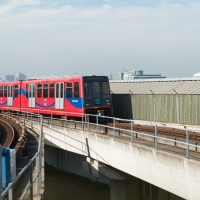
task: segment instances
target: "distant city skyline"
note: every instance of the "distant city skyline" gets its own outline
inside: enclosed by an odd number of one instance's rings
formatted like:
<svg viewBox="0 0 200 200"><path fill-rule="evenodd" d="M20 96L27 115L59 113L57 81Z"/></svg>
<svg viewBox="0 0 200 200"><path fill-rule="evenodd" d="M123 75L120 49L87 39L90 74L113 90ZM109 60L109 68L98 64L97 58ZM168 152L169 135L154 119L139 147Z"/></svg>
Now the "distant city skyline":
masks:
<svg viewBox="0 0 200 200"><path fill-rule="evenodd" d="M11 81L25 80L27 79L26 75L20 72L13 74L7 74L4 76L0 78L0 80L4 81L13 82Z"/></svg>
<svg viewBox="0 0 200 200"><path fill-rule="evenodd" d="M110 75L110 80L124 80L128 81L129 80L148 79L165 79L166 77L160 74L148 74L143 71L145 70L136 70L138 71L132 70L123 70L119 72L115 72Z"/></svg>
<svg viewBox="0 0 200 200"><path fill-rule="evenodd" d="M1 34L0 41L0 76L3 77L7 74L14 74L19 71L25 73L28 77L37 76L89 75L108 75L123 69L132 70L138 70L142 69L147 73L162 74L168 77L192 77L192 75L200 71L200 58L199 54L200 50L200 28L199 24L200 18L200 2L196 0L138 0L134 1L128 0L84 0L54 0L5 0L0 2L0 30Z"/></svg>

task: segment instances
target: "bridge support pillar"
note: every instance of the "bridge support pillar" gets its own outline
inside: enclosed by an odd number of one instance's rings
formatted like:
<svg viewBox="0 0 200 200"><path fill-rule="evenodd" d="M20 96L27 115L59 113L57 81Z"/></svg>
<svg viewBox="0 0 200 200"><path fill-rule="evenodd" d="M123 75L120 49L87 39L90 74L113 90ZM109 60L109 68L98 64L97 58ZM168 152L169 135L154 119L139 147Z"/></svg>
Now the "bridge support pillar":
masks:
<svg viewBox="0 0 200 200"><path fill-rule="evenodd" d="M140 181L139 181L136 179L132 180L112 180L111 183L111 200L135 200L142 199L142 193L140 185Z"/></svg>
<svg viewBox="0 0 200 200"><path fill-rule="evenodd" d="M111 187L109 188L111 188L110 192L111 198L109 199L114 200L125 200L125 185L124 181L118 181L114 180L111 182Z"/></svg>

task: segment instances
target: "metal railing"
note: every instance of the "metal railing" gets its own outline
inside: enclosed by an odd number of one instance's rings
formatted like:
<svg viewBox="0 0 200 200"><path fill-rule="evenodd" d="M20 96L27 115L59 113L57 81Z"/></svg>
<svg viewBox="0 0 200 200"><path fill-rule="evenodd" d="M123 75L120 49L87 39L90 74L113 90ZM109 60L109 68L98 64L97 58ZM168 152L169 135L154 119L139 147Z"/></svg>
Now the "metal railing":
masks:
<svg viewBox="0 0 200 200"><path fill-rule="evenodd" d="M196 159L200 159L200 141L196 141L190 138L190 132L192 132L200 135L200 130L193 130L187 126L183 126L179 129L185 132L185 137L169 136L158 133L158 128L162 126L157 122L150 122L154 127L154 133L141 132L133 130L133 126L136 120L133 120L104 116L88 114L84 114L81 121L70 120L66 117L72 113L65 112L65 119L61 119L53 117L53 110L49 117L44 117L44 124L48 125L49 128L52 128L53 125L61 126L65 128L81 129L84 131L90 131L95 132L101 134L107 134L112 137L117 138L124 139L129 142L142 144L150 146L158 150L162 150L171 151L185 156L187 159L192 158ZM17 111L16 115L21 116L25 119L25 118L33 123L33 121L37 121L40 115L28 112L21 113ZM118 122L128 124L130 125L130 129L120 128L116 126ZM109 125L104 123L109 121L110 123ZM74 124L74 127L71 125Z"/></svg>
<svg viewBox="0 0 200 200"><path fill-rule="evenodd" d="M37 133L39 136L38 147L37 151L34 156L30 159L27 165L21 170L13 181L2 191L0 195L0 199L7 199L9 200L18 199L22 200L27 198L32 200L35 196L42 196L43 190L42 190L44 183L44 168L43 170L44 162L43 157L44 145L43 124L43 117L38 115L38 120L39 118L38 124ZM7 116L7 118L11 118L14 116L10 112ZM29 126L24 119L24 126L28 127Z"/></svg>

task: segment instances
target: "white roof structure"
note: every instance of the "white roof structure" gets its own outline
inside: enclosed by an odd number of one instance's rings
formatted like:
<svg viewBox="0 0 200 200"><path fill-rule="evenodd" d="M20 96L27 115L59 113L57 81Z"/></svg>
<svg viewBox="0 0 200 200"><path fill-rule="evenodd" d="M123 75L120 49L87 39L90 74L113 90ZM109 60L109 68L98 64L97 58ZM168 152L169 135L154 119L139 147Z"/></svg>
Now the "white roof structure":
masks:
<svg viewBox="0 0 200 200"><path fill-rule="evenodd" d="M192 78L164 79L156 80L158 79L153 80L149 80L125 81L110 81L110 86L112 95L113 94L153 94L151 93L158 94L200 94L200 77L198 78Z"/></svg>

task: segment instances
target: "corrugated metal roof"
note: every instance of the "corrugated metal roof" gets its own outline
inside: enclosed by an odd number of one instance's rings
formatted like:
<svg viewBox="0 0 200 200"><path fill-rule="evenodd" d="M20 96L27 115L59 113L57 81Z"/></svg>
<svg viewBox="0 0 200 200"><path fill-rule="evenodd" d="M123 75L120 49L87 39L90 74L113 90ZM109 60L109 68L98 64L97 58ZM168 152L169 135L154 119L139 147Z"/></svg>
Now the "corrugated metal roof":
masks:
<svg viewBox="0 0 200 200"><path fill-rule="evenodd" d="M167 79L163 80L157 80L133 81L110 81L111 92L114 94L152 94L152 92L156 94L175 94L176 92L179 94L200 94L200 79Z"/></svg>

